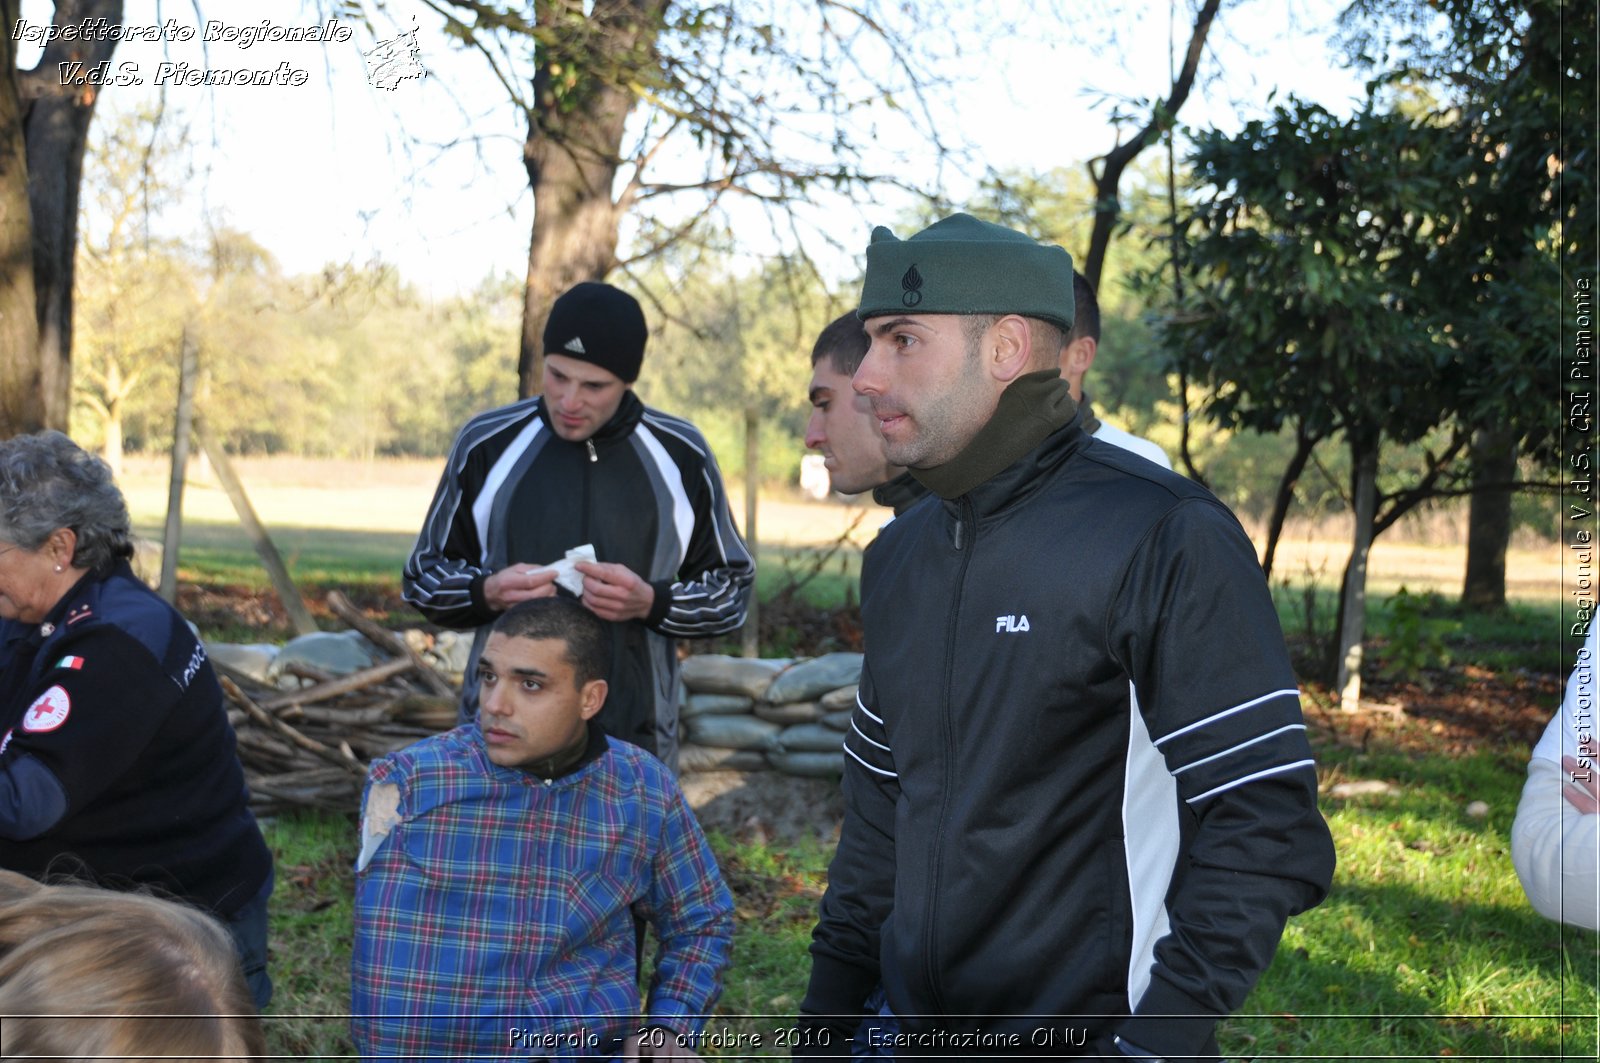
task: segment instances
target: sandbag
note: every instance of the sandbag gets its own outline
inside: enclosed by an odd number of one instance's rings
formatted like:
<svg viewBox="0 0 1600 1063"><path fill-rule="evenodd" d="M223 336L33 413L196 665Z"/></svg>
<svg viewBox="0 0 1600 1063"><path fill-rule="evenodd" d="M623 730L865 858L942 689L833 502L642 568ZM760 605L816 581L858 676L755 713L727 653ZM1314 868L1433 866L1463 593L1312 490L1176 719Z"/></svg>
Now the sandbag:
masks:
<svg viewBox="0 0 1600 1063"><path fill-rule="evenodd" d="M775 704L816 700L825 694L838 688L859 682L863 656L858 653L837 652L799 663L785 670L773 680L766 690L765 700Z"/></svg>
<svg viewBox="0 0 1600 1063"><path fill-rule="evenodd" d="M468 665L475 633L468 631L442 630L433 634L430 645L419 650L422 657L433 667L443 675L459 681Z"/></svg>
<svg viewBox="0 0 1600 1063"><path fill-rule="evenodd" d="M858 684L853 683L847 686L830 691L822 696L820 700L825 710L832 711L843 709L847 710L853 708L857 700Z"/></svg>
<svg viewBox="0 0 1600 1063"><path fill-rule="evenodd" d="M736 657L715 654L689 656L683 663L681 671L684 683L691 692L742 695L759 699L766 691L775 676L793 663L792 659L785 658L769 659Z"/></svg>
<svg viewBox="0 0 1600 1063"><path fill-rule="evenodd" d="M683 720L680 724L688 741L702 745L736 749L765 750L773 748L782 727L749 715L724 716L720 715L702 715Z"/></svg>
<svg viewBox="0 0 1600 1063"><path fill-rule="evenodd" d="M242 644L219 643L206 645L207 654L213 662L245 677L263 684L270 682L268 672L273 661L279 652L279 647L274 644Z"/></svg>
<svg viewBox="0 0 1600 1063"><path fill-rule="evenodd" d="M356 631L317 632L297 637L283 646L268 669L268 679L282 688L298 688L303 681L287 673L288 666L295 663L303 663L334 676L343 676L371 667L379 661L380 655L373 645Z"/></svg>
<svg viewBox="0 0 1600 1063"><path fill-rule="evenodd" d="M811 752L768 752L767 758L778 770L790 775L818 778L827 777L837 777L843 774L845 753L841 752L835 753Z"/></svg>
<svg viewBox="0 0 1600 1063"><path fill-rule="evenodd" d="M755 702L750 696L723 694L709 694L701 693L689 695L684 701L680 710L680 716L685 718L703 715L728 715L749 714Z"/></svg>
<svg viewBox="0 0 1600 1063"><path fill-rule="evenodd" d="M824 712L819 702L809 701L775 705L764 702L756 702L753 709L754 714L761 719L785 726L796 724L815 723L822 719Z"/></svg>
<svg viewBox="0 0 1600 1063"><path fill-rule="evenodd" d="M849 731L853 714L853 710L844 710L826 714L821 721L825 726L840 732Z"/></svg>
<svg viewBox="0 0 1600 1063"><path fill-rule="evenodd" d="M760 771L769 769L770 765L762 753L755 750L721 748L688 743L678 746L678 764L680 773L723 771Z"/></svg>
<svg viewBox="0 0 1600 1063"><path fill-rule="evenodd" d="M785 728L778 737L777 750L781 752L836 752L841 749L843 742L841 732L818 723L806 723Z"/></svg>

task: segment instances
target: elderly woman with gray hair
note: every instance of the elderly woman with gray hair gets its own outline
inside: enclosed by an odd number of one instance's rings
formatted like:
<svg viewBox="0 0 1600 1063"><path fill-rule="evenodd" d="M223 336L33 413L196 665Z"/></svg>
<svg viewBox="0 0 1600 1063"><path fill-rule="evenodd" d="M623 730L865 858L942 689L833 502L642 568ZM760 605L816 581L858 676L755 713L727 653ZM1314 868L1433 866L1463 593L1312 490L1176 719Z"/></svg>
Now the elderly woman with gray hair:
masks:
<svg viewBox="0 0 1600 1063"><path fill-rule="evenodd" d="M113 889L154 888L217 914L232 933L257 1005L271 998L266 971L266 915L272 884L272 859L252 814L220 688L202 645L179 614L133 574L129 513L107 466L56 431L0 441L0 866L37 878L73 875Z"/></svg>

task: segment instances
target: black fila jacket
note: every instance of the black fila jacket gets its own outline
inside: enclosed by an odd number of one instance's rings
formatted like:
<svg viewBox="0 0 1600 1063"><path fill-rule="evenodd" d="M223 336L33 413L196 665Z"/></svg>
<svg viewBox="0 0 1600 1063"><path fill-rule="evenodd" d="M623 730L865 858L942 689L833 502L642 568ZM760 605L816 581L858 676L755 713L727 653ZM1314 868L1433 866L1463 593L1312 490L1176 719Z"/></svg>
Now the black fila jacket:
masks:
<svg viewBox="0 0 1600 1063"><path fill-rule="evenodd" d="M864 999L880 978L904 1035L897 1055L947 1054L961 1032L1016 1033L1025 1055L1076 1054L1084 1027L1103 1047L1113 1035L1167 1057L1215 1057L1214 1020L1237 1008L1272 957L1287 917L1320 902L1331 881L1335 853L1316 803L1316 777L1278 620L1252 546L1231 513L1202 487L1081 432L1076 419L1001 473L953 502L931 497L892 521L868 550L862 579L866 661L846 753L846 819L812 945L813 972L802 1010L802 1041L847 1041ZM1053 1052L1034 1030L1057 1026Z"/></svg>
<svg viewBox="0 0 1600 1063"><path fill-rule="evenodd" d="M483 600L485 578L512 563L544 565L562 559L568 549L593 543L598 561L621 563L654 585L654 612L641 620L606 624L612 640L608 698L598 718L609 733L651 751L674 766L677 743L678 662L674 639L711 637L735 630L744 622L754 571L753 561L733 523L717 466L705 440L690 422L650 409L629 389L613 417L585 442L564 441L551 430L541 396L476 415L457 435L424 527L403 573L403 597L431 620L448 628L478 629L462 692L461 719L475 718L477 705L476 661L496 614Z"/></svg>

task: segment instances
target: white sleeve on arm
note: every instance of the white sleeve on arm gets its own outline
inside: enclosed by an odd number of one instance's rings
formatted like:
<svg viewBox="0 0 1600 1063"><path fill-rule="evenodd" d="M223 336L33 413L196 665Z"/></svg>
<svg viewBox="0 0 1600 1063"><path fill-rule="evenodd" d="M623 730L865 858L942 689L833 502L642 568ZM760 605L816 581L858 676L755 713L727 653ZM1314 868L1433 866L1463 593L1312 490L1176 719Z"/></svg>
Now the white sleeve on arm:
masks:
<svg viewBox="0 0 1600 1063"><path fill-rule="evenodd" d="M1568 773L1557 760L1542 754L1552 733L1559 735L1567 706L1551 721L1528 768L1528 776L1518 805L1511 837L1512 858L1520 882L1534 909L1545 917L1591 930L1600 929L1600 815L1582 813L1562 796ZM1554 749L1557 759L1562 751L1559 740Z"/></svg>

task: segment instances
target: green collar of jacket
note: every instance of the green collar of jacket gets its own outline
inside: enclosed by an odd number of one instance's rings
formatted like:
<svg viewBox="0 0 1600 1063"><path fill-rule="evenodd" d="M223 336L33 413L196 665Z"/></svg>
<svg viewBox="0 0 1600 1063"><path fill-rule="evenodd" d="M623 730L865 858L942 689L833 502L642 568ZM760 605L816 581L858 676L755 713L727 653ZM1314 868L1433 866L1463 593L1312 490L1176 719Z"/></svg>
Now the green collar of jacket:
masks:
<svg viewBox="0 0 1600 1063"><path fill-rule="evenodd" d="M917 480L945 500L956 499L1004 470L1041 443L1050 434L1068 424L1078 410L1068 386L1055 368L1021 375L1002 392L994 414L962 451L948 462L935 468L910 470Z"/></svg>

